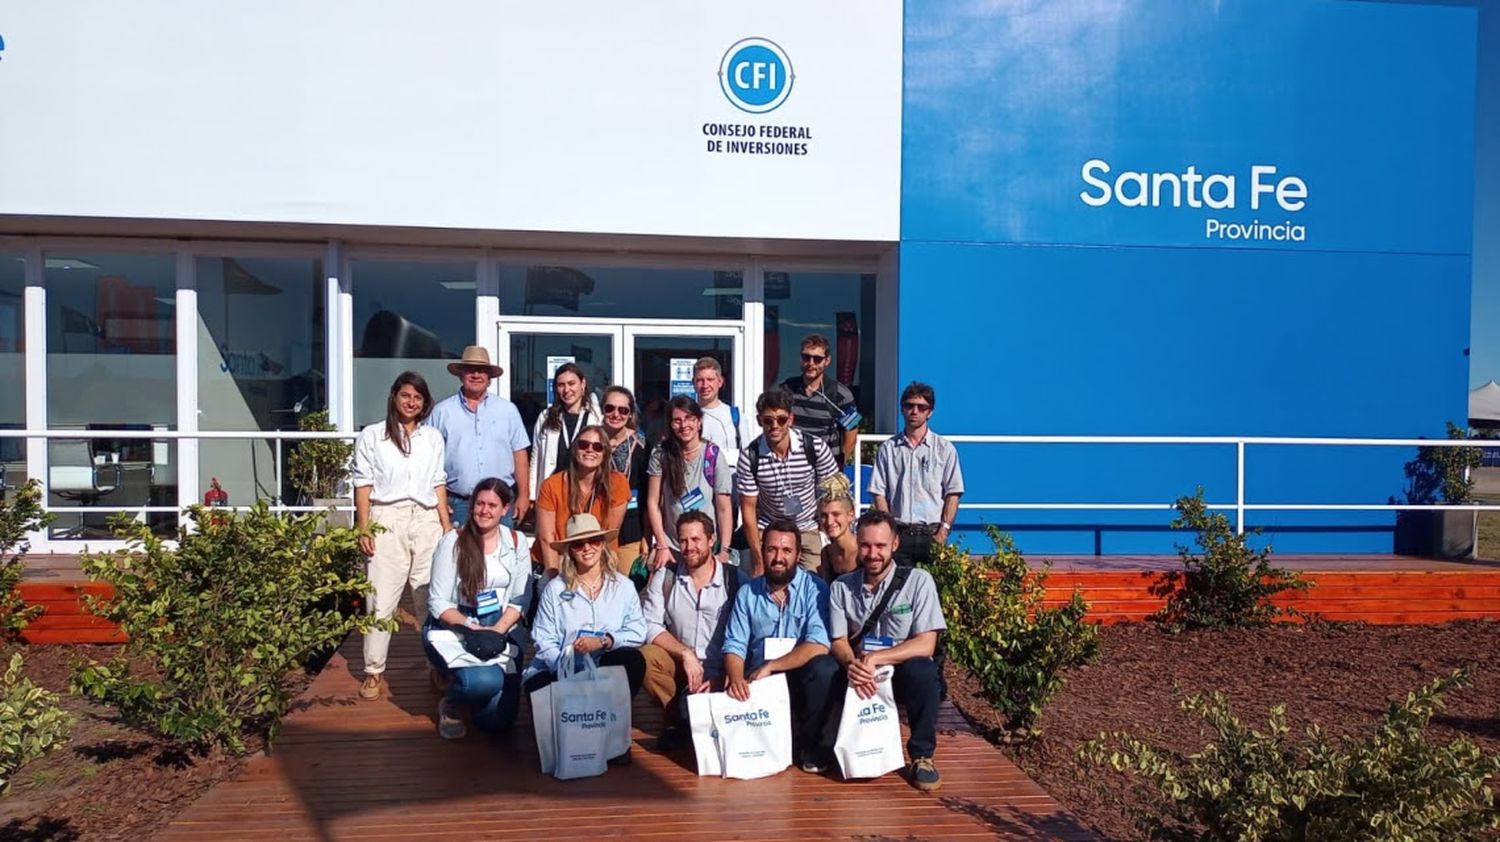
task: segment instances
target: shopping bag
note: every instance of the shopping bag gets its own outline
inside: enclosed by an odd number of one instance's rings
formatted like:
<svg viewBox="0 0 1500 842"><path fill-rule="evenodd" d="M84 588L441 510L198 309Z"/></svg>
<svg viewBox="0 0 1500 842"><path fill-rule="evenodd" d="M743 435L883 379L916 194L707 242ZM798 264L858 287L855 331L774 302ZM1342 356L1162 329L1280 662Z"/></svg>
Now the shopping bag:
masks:
<svg viewBox="0 0 1500 842"><path fill-rule="evenodd" d="M598 678L597 669L590 658L576 659L569 647L559 665L558 679L553 683L551 698L552 726L555 742L555 764L552 775L561 780L601 775L606 771L609 721L612 716L618 716L610 708L612 700L607 682ZM581 666L574 668L575 662L581 662Z"/></svg>
<svg viewBox="0 0 1500 842"><path fill-rule="evenodd" d="M750 697L744 702L736 701L726 693L711 694L710 704L720 746L723 775L730 778L751 779L777 774L791 765L792 749L789 694L785 674L778 674L750 683Z"/></svg>
<svg viewBox="0 0 1500 842"><path fill-rule="evenodd" d="M711 708L711 696L723 694L695 693L687 696L690 729L697 763L697 771L700 776L722 776L721 750Z"/></svg>
<svg viewBox="0 0 1500 842"><path fill-rule="evenodd" d="M868 699L862 699L851 685L847 688L834 749L834 754L845 779L875 778L904 766L900 728L892 683L893 667L885 666L876 670L876 694Z"/></svg>
<svg viewBox="0 0 1500 842"><path fill-rule="evenodd" d="M594 670L594 681L602 685L607 692L608 702L606 709L610 715L607 722L605 758L610 759L626 754L630 749L632 740L632 699L625 669L621 666L596 666Z"/></svg>

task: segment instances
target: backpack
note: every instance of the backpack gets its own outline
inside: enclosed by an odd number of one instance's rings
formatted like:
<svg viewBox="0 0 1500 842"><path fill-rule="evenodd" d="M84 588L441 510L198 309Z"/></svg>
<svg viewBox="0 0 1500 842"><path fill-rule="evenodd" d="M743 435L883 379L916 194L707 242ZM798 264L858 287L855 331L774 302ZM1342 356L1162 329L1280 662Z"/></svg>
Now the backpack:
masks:
<svg viewBox="0 0 1500 842"><path fill-rule="evenodd" d="M792 429L801 439L803 446L805 458L813 472L815 480L823 479L818 474L812 434L801 428ZM742 455L749 460L749 467L752 477L756 475L759 459L759 443L765 439L763 434L751 442L750 448Z"/></svg>
<svg viewBox="0 0 1500 842"><path fill-rule="evenodd" d="M716 444L707 440L704 455L704 478L712 490L715 486L717 466L716 465L720 450Z"/></svg>
<svg viewBox="0 0 1500 842"><path fill-rule="evenodd" d="M743 450L740 427L741 421L740 411L738 407L731 405L730 410L735 439L735 450Z"/></svg>

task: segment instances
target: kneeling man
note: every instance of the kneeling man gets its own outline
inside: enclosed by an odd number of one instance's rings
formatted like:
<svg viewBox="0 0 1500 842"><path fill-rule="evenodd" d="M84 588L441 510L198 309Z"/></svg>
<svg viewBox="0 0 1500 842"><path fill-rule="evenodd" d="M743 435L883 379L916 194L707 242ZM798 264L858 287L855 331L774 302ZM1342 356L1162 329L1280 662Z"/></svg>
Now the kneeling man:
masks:
<svg viewBox="0 0 1500 842"><path fill-rule="evenodd" d="M641 596L648 643L639 649L647 664L643 687L664 708L668 724L659 741L659 748L667 752L690 741L682 695L723 689L723 645L725 629L737 592L749 579L738 567L719 562L713 555L714 523L704 512L695 510L683 513L676 523L676 534L682 560L665 566L653 573Z"/></svg>
<svg viewBox="0 0 1500 842"><path fill-rule="evenodd" d="M895 702L906 707L910 730L907 750L910 757L909 780L919 790L932 791L940 787L940 776L933 760L940 693L939 674L933 656L939 633L946 628L935 584L927 570L897 566L892 562L897 543L895 520L886 512L870 509L856 521L859 568L836 579L830 588L830 630L832 655L842 668L834 688L834 708L827 728L837 729L844 698L845 678L862 699L874 696L876 670L885 665L894 666L893 687Z"/></svg>

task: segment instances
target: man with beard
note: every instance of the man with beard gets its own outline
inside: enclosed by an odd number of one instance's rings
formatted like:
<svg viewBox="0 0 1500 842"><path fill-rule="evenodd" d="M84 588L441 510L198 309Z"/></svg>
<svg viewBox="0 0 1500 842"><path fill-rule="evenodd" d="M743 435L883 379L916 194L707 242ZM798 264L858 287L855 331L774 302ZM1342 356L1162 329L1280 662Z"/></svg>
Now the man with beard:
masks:
<svg viewBox="0 0 1500 842"><path fill-rule="evenodd" d="M641 596L648 643L639 648L647 664L643 687L665 709L669 723L657 746L666 752L686 743L691 735L686 725L683 692L696 693L722 689L724 674L722 647L731 606L740 589L750 578L736 566L720 563L713 555L714 522L702 511L687 511L678 518L676 532L682 560L659 569L652 575Z"/></svg>
<svg viewBox="0 0 1500 842"><path fill-rule="evenodd" d="M749 683L779 673L785 673L796 727L793 735L802 770L821 774L831 764L831 745L822 733L829 714L832 684L839 665L830 657L826 620L828 608L826 584L799 565L799 528L793 521L774 520L763 529L761 549L766 572L738 592L725 635L723 647L727 694L738 701L746 701L750 693ZM768 659L768 650L781 655Z"/></svg>

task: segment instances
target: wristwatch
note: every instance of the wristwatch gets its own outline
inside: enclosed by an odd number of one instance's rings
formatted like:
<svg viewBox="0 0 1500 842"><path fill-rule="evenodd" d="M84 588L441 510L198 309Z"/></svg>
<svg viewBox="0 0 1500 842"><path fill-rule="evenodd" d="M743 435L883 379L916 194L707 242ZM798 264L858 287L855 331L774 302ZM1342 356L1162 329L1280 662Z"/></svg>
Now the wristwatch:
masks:
<svg viewBox="0 0 1500 842"><path fill-rule="evenodd" d="M607 651L613 648L615 641L611 633L606 633L604 640L604 649Z"/></svg>

